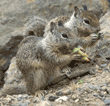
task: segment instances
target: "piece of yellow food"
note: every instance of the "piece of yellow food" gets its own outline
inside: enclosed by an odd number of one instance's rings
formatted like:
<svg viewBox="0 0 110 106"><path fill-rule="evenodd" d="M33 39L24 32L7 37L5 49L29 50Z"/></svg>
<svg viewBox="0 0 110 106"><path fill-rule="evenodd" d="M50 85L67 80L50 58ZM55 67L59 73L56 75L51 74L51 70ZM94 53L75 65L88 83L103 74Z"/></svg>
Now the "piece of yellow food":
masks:
<svg viewBox="0 0 110 106"><path fill-rule="evenodd" d="M83 57L84 60L88 61L90 60L86 57Z"/></svg>
<svg viewBox="0 0 110 106"><path fill-rule="evenodd" d="M82 58L87 61L89 61L88 56L87 54L81 51L79 47L75 48L74 47L73 53L78 52L81 56L85 56Z"/></svg>
<svg viewBox="0 0 110 106"><path fill-rule="evenodd" d="M97 36L98 38L98 33L96 34Z"/></svg>

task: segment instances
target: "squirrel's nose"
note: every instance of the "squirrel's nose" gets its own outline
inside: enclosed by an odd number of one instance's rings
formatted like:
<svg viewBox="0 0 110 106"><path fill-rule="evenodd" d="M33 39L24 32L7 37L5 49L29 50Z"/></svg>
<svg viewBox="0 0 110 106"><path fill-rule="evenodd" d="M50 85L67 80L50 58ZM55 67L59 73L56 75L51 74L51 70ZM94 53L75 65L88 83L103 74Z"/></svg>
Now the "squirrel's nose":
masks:
<svg viewBox="0 0 110 106"><path fill-rule="evenodd" d="M98 30L97 28L96 33L100 31L100 27L98 27Z"/></svg>

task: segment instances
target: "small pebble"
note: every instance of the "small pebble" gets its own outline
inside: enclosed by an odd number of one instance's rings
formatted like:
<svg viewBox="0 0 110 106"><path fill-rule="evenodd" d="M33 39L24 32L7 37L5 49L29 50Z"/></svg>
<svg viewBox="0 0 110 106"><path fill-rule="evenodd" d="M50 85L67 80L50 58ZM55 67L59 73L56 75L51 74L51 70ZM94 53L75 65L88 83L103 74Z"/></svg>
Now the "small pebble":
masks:
<svg viewBox="0 0 110 106"><path fill-rule="evenodd" d="M105 97L102 97L102 100L105 100Z"/></svg>
<svg viewBox="0 0 110 106"><path fill-rule="evenodd" d="M63 92L61 91L59 91L57 92L56 93L57 96L62 96L63 94Z"/></svg>
<svg viewBox="0 0 110 106"><path fill-rule="evenodd" d="M33 99L33 103L37 103L38 99L39 98L35 97Z"/></svg>
<svg viewBox="0 0 110 106"><path fill-rule="evenodd" d="M106 64L101 64L100 66L103 68L104 68L108 65Z"/></svg>
<svg viewBox="0 0 110 106"><path fill-rule="evenodd" d="M91 93L92 91L90 88L86 87L85 90L87 93Z"/></svg>
<svg viewBox="0 0 110 106"><path fill-rule="evenodd" d="M107 91L110 95L110 87L107 87Z"/></svg>
<svg viewBox="0 0 110 106"><path fill-rule="evenodd" d="M63 102L63 100L62 101L61 99L55 102L62 104Z"/></svg>
<svg viewBox="0 0 110 106"><path fill-rule="evenodd" d="M70 89L65 90L63 91L63 95L69 95L71 93Z"/></svg>
<svg viewBox="0 0 110 106"><path fill-rule="evenodd" d="M98 97L98 94L96 93L93 94L94 97Z"/></svg>
<svg viewBox="0 0 110 106"><path fill-rule="evenodd" d="M49 96L48 100L50 101L54 101L59 97Z"/></svg>
<svg viewBox="0 0 110 106"><path fill-rule="evenodd" d="M10 98L6 98L6 100L10 103L12 99Z"/></svg>
<svg viewBox="0 0 110 106"><path fill-rule="evenodd" d="M107 68L105 68L104 71L109 71L109 69Z"/></svg>
<svg viewBox="0 0 110 106"><path fill-rule="evenodd" d="M73 94L72 97L73 100L76 100L78 96L77 94Z"/></svg>
<svg viewBox="0 0 110 106"><path fill-rule="evenodd" d="M103 91L102 91L98 94L102 97L104 96L108 93Z"/></svg>
<svg viewBox="0 0 110 106"><path fill-rule="evenodd" d="M104 90L107 90L107 86L103 86L102 89L102 90L106 91Z"/></svg>
<svg viewBox="0 0 110 106"><path fill-rule="evenodd" d="M97 92L98 93L102 91L98 89Z"/></svg>
<svg viewBox="0 0 110 106"><path fill-rule="evenodd" d="M24 99L28 98L28 96L29 95L25 94L21 97Z"/></svg>
<svg viewBox="0 0 110 106"><path fill-rule="evenodd" d="M85 98L83 99L87 102L91 101L89 100L91 99Z"/></svg>
<svg viewBox="0 0 110 106"><path fill-rule="evenodd" d="M68 99L68 97L67 96L64 96L60 97L54 101L59 102L59 100L67 101Z"/></svg>
<svg viewBox="0 0 110 106"><path fill-rule="evenodd" d="M79 102L79 99L76 99L75 101L76 103Z"/></svg>

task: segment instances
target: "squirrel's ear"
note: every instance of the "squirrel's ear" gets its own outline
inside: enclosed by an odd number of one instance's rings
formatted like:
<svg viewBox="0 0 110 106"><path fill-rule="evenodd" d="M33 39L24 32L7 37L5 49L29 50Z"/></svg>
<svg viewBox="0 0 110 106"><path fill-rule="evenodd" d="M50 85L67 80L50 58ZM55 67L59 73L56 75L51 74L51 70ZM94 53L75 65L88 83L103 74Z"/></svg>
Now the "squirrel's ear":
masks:
<svg viewBox="0 0 110 106"><path fill-rule="evenodd" d="M75 12L74 15L76 18L80 16L80 11L78 7L76 5L74 8Z"/></svg>
<svg viewBox="0 0 110 106"><path fill-rule="evenodd" d="M57 29L57 27L55 23L53 22L51 22L50 25L50 29L51 33L52 31Z"/></svg>
<svg viewBox="0 0 110 106"><path fill-rule="evenodd" d="M86 5L82 5L84 10L87 11L87 6Z"/></svg>

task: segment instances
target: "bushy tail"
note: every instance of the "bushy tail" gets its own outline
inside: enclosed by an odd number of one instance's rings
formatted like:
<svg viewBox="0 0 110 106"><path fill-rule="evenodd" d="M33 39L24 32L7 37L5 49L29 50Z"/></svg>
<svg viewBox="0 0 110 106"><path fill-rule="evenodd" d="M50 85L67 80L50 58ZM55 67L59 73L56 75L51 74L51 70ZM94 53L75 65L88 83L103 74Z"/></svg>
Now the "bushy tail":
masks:
<svg viewBox="0 0 110 106"><path fill-rule="evenodd" d="M43 37L45 27L47 24L47 20L44 19L39 17L35 17L31 19L25 24L24 36L25 35L24 37L30 36L34 36L32 35L39 37Z"/></svg>

